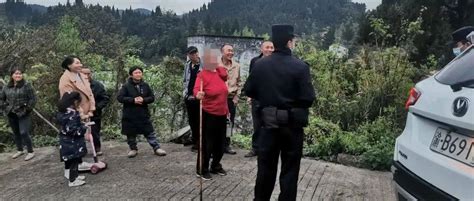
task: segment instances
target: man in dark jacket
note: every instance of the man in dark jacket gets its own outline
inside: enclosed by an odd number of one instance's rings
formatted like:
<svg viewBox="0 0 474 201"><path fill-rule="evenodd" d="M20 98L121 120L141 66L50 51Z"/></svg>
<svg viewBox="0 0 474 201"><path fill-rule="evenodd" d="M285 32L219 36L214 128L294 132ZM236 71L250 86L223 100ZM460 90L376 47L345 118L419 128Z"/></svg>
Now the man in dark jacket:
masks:
<svg viewBox="0 0 474 201"><path fill-rule="evenodd" d="M195 46L190 46L187 50L187 56L189 57L189 61L187 61L184 68L183 78L183 96L184 98L188 116L188 120L191 130L192 137L192 141L193 145L191 149L193 151L197 151L199 135L199 102L193 94L193 91L197 74L201 71L202 67L200 63L200 59L198 50Z"/></svg>
<svg viewBox="0 0 474 201"><path fill-rule="evenodd" d="M143 81L143 69L139 67L132 67L129 71L130 77L120 90L117 98L118 102L123 103L122 118L122 133L127 136L127 140L130 150L128 154L129 159L136 156L138 150L136 138L138 134L143 134L154 151L155 154L159 156L165 156L166 152L160 148L153 126L150 119L150 115L148 105L154 102L155 98L154 93L149 85Z"/></svg>
<svg viewBox="0 0 474 201"><path fill-rule="evenodd" d="M101 128L101 120L102 110L106 107L109 102L109 97L106 93L104 85L98 81L93 79L92 70L86 67L83 67L81 72L85 75L86 79L89 79L91 89L95 100L95 105L96 109L93 113L93 117L91 119L95 124L91 126L91 128L95 149L98 156L102 155L101 146L100 136Z"/></svg>
<svg viewBox="0 0 474 201"><path fill-rule="evenodd" d="M252 137L252 150L244 156L247 157L253 157L257 155L258 143L258 136L259 138L258 132L261 125L260 120L256 112L259 104L257 100L253 100L250 98L248 98L248 102L250 102L251 106L251 111L253 123L253 129L254 129ZM269 41L264 41L261 45L260 49L261 53L260 55L252 59L250 63L249 69L249 73L251 73L255 65L255 62L261 58L264 57L270 56L274 50L273 42Z"/></svg>
<svg viewBox="0 0 474 201"><path fill-rule="evenodd" d="M257 61L253 70L248 79L244 90L246 95L251 98L259 101L258 113L262 121L262 126L260 130L258 154L258 169L255 190L255 200L269 200L272 194L276 177L279 158L281 153L281 163L280 184L281 192L279 196L279 200L284 200L291 201L296 199L298 177L303 144L303 127L307 126L308 120L309 108L315 100L315 92L311 82L311 78L308 65L293 56L291 50L295 45L293 27L289 25L274 25L272 28L272 40L276 49L274 53L268 57L262 58Z"/></svg>

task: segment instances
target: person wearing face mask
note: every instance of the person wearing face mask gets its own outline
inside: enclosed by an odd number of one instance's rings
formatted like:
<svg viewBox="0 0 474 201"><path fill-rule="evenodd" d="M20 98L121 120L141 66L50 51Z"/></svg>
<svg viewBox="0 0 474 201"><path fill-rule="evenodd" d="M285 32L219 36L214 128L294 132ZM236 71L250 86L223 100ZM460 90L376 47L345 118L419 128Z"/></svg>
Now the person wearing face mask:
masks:
<svg viewBox="0 0 474 201"><path fill-rule="evenodd" d="M261 125L260 121L262 120L258 119L257 110L259 104L257 100L253 100L249 97L247 101L251 104L251 110L253 125L253 129L254 129L252 137L252 148L250 152L245 155L245 157L252 157L257 156L258 143L258 131ZM270 56L274 50L274 47L273 42L269 41L264 41L261 45L260 49L261 53L260 55L252 59L249 66L249 73L252 73L256 61L264 57Z"/></svg>
<svg viewBox="0 0 474 201"><path fill-rule="evenodd" d="M471 45L472 45L472 42L467 39L467 36L472 32L474 32L474 27L472 26L465 26L453 32L452 34L453 44L454 42L453 54L456 56L460 55L465 50Z"/></svg>
<svg viewBox="0 0 474 201"><path fill-rule="evenodd" d="M293 56L291 49L295 47L295 38L293 25L273 25L272 30L272 40L276 49L270 56L259 59L248 79L243 92L249 97L259 101L257 112L262 123L259 132L257 160L258 168L255 189L255 200L270 200L275 184L280 156L281 157L280 188L281 192L278 200L296 201L299 170L303 146L304 127L308 125L309 110L315 99L315 91L311 81L310 68L306 63Z"/></svg>
<svg viewBox="0 0 474 201"><path fill-rule="evenodd" d="M30 114L36 103L36 97L35 92L30 84L23 79L23 71L18 68L13 68L10 73L10 80L6 86L5 85L0 95L0 104L4 110L4 114L8 115L9 124L14 134L14 138L17 148L17 152L12 156L13 160L24 154L23 149L26 145L28 154L26 156L24 160L26 161L31 160L34 156L32 141L30 136L31 126L31 116Z"/></svg>
<svg viewBox="0 0 474 201"><path fill-rule="evenodd" d="M123 104L122 117L122 133L127 136L127 140L130 150L127 157L132 158L136 156L138 151L137 142L137 134L143 134L156 155L161 156L165 156L166 152L161 148L156 136L153 126L150 119L150 114L148 105L155 101L154 93L150 86L143 79L143 69L140 67L132 67L129 71L129 77L126 83L121 88L117 100Z"/></svg>

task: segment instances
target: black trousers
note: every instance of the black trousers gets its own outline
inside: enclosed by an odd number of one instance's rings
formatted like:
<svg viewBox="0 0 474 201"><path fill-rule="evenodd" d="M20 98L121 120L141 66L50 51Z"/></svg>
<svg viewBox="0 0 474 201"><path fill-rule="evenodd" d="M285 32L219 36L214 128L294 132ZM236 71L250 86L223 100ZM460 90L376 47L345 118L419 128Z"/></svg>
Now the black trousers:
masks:
<svg viewBox="0 0 474 201"><path fill-rule="evenodd" d="M251 105L251 110L253 125L252 145L252 149L255 151L258 151L258 146L259 132L261 125L261 118L260 120L258 113L257 115L257 110L259 105L258 101L254 100L252 100Z"/></svg>
<svg viewBox="0 0 474 201"><path fill-rule="evenodd" d="M101 118L93 118L90 120L95 122L95 124L91 126L91 131L93 139L94 145L94 147L96 151L97 152L101 151L101 131Z"/></svg>
<svg viewBox="0 0 474 201"><path fill-rule="evenodd" d="M8 115L9 124L14 134L15 143L17 148L17 151L23 151L23 147L26 146L27 148L28 153L33 153L33 146L32 141L30 136L31 124L31 118L30 114L24 115L26 116L18 117L16 114L10 113Z"/></svg>
<svg viewBox="0 0 474 201"><path fill-rule="evenodd" d="M81 162L82 164L82 158L76 158L78 159L74 159L66 161L65 162L65 169L69 169L70 171L69 180L70 182L74 182L78 176L79 174L78 167Z"/></svg>
<svg viewBox="0 0 474 201"><path fill-rule="evenodd" d="M156 133L155 132L151 132L151 133L144 134L144 136L151 147L155 150L159 149L160 147L158 140L156 137ZM127 134L127 143L129 146L130 150L138 150L137 143L137 139L136 139L138 134Z"/></svg>
<svg viewBox="0 0 474 201"><path fill-rule="evenodd" d="M211 168L221 168L220 162L223 156L224 152L224 142L226 131L226 116L219 116L207 113L208 112L203 111L203 139L202 150L203 160L202 173L209 173L209 168L210 158L212 154L212 159ZM199 174L200 172L199 165L201 154L199 151L197 159L197 164L196 169Z"/></svg>
<svg viewBox="0 0 474 201"><path fill-rule="evenodd" d="M279 200L290 201L296 200L297 190L297 185L303 146L303 128L283 128L271 129L261 128L260 133L258 155L258 169L255 190L255 200L270 200L275 183L278 166L278 158L281 157L281 172L279 177L281 194L279 196Z"/></svg>
<svg viewBox="0 0 474 201"><path fill-rule="evenodd" d="M234 127L236 112L236 105L234 103L232 98L228 98L227 103L228 101L228 106L230 117L231 124L232 128ZM230 146L230 141L231 143L230 137L226 137L224 143L226 148Z"/></svg>
<svg viewBox="0 0 474 201"><path fill-rule="evenodd" d="M198 144L199 136L199 106L200 108L199 101L197 100L185 100L186 107L188 116L188 122L191 128L192 135L192 139L193 145L197 145Z"/></svg>

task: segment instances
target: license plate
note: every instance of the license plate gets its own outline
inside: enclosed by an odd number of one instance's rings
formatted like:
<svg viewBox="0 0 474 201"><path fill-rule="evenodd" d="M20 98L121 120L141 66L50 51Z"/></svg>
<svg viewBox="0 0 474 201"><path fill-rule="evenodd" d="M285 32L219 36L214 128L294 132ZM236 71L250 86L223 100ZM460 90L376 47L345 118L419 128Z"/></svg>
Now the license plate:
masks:
<svg viewBox="0 0 474 201"><path fill-rule="evenodd" d="M430 147L431 150L459 161L468 165L474 167L474 138L472 138L452 132L442 128L438 128L435 133Z"/></svg>

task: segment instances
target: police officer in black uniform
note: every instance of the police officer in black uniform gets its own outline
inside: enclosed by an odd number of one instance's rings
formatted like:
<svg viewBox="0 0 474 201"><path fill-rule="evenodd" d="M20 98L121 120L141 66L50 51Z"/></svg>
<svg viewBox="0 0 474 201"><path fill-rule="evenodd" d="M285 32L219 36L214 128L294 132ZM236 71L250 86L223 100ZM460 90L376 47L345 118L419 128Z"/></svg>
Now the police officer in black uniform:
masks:
<svg viewBox="0 0 474 201"><path fill-rule="evenodd" d="M294 57L291 50L295 45L294 28L290 25L274 25L272 28L272 38L275 48L275 52L270 56L260 59L255 63L255 67L249 77L245 86L244 91L247 96L260 102L258 113L262 122L262 126L260 132L258 156L258 170L255 189L255 200L269 200L271 196L275 183L278 166L278 162L280 155L282 163L280 177L280 184L281 192L279 196L279 200L291 201L296 199L297 191L297 184L303 145L303 127L307 126L308 122L309 108L315 100L315 91L312 85L309 67L306 63Z"/></svg>
<svg viewBox="0 0 474 201"><path fill-rule="evenodd" d="M473 43L466 38L471 32L474 32L474 27L472 26L466 26L461 28L460 28L453 32L452 35L454 45L453 50L453 54L456 56L460 55L463 52Z"/></svg>

